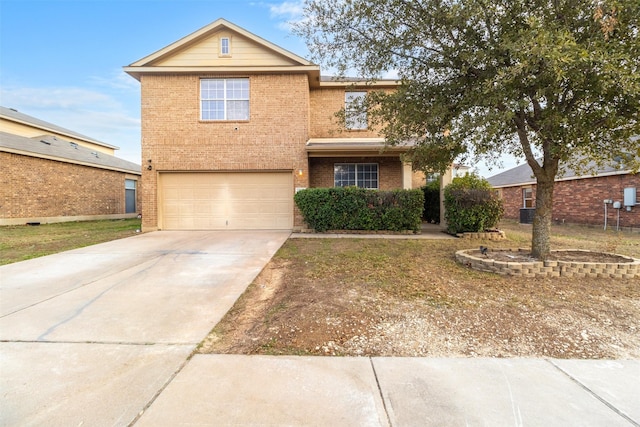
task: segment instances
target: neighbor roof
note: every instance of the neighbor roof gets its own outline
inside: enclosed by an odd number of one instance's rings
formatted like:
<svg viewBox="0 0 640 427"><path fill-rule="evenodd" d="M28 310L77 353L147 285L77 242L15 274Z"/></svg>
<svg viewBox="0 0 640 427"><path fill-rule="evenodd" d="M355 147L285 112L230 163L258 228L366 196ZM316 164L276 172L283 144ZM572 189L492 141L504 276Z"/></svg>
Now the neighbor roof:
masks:
<svg viewBox="0 0 640 427"><path fill-rule="evenodd" d="M96 151L84 146L50 135L39 137L30 138L5 132L0 132L0 151L58 161L86 166L99 168L140 175L141 171L141 166L105 153Z"/></svg>
<svg viewBox="0 0 640 427"><path fill-rule="evenodd" d="M523 164L488 178L487 181L495 188L515 186L522 185L535 184L536 182L532 169L527 163ZM580 174L573 169L567 168L564 172L557 175L556 181L590 178L613 175L630 174L630 170L624 168L622 164L618 164L597 168L595 162L590 162L585 169L595 171L591 174Z"/></svg>
<svg viewBox="0 0 640 427"><path fill-rule="evenodd" d="M20 112L14 109L0 106L0 118L38 128L44 131L43 134L51 132L82 140L93 144L98 145L115 150L119 149L119 147L111 145L68 129L56 125L36 118Z"/></svg>

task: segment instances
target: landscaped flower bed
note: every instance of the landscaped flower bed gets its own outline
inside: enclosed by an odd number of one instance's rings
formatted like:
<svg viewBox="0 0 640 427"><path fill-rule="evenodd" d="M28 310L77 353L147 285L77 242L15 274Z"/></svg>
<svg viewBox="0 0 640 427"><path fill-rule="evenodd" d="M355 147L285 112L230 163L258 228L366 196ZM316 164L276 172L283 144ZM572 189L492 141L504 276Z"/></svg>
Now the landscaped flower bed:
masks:
<svg viewBox="0 0 640 427"><path fill-rule="evenodd" d="M485 255L481 254L478 249L458 250L455 255L457 261L476 270L496 273L506 275L528 277L582 277L621 278L640 278L640 260L622 255L593 252L594 259L601 258L603 254L614 260L605 262L568 261L561 260L563 252L579 252L587 254L591 251L572 249L551 251L555 258L561 259L542 261L535 260L528 257L529 249L522 249L492 250ZM503 260L494 259L499 258Z"/></svg>

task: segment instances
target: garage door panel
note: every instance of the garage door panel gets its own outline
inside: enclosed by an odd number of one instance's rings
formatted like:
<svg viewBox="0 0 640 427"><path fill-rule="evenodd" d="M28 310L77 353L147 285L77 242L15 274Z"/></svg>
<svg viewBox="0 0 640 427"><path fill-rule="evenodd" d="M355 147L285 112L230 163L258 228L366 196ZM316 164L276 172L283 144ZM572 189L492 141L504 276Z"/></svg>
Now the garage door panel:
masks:
<svg viewBox="0 0 640 427"><path fill-rule="evenodd" d="M192 173L170 173L160 174L160 208L161 228L182 230L191 229L291 229L293 225L293 178L291 172L281 173Z"/></svg>

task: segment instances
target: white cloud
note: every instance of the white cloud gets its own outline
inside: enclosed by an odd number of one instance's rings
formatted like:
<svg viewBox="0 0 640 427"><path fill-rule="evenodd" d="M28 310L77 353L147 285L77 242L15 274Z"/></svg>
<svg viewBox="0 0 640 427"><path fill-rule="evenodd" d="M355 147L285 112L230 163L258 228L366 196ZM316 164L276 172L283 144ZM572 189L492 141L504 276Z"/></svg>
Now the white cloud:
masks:
<svg viewBox="0 0 640 427"><path fill-rule="evenodd" d="M2 87L0 90L0 97L4 106L17 108L38 109L70 109L86 107L90 105L105 108L117 108L118 104L113 98L106 94L82 88L76 87L37 88L29 87L13 87Z"/></svg>
<svg viewBox="0 0 640 427"><path fill-rule="evenodd" d="M267 3L270 13L271 18L274 19L280 20L277 25L280 29L287 31L291 31L291 26L295 23L300 22L304 19L303 15L304 9L304 1L299 0L297 1L286 1L279 3Z"/></svg>
<svg viewBox="0 0 640 427"><path fill-rule="evenodd" d="M140 83L135 79L120 69L112 71L108 77L96 76L91 76L90 81L99 86L111 89L129 91L133 91L134 93L138 93L140 89Z"/></svg>
<svg viewBox="0 0 640 427"><path fill-rule="evenodd" d="M303 13L303 1L284 1L283 3L277 4L270 4L269 7L272 17L281 17L283 16L289 19L296 19L301 17Z"/></svg>

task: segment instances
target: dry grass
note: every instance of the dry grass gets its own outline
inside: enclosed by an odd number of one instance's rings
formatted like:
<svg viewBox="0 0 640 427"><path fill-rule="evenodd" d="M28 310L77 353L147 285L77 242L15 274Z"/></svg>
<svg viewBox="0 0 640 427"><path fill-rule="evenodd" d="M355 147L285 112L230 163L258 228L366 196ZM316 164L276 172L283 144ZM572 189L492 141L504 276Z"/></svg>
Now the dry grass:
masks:
<svg viewBox="0 0 640 427"><path fill-rule="evenodd" d="M508 239L502 242L455 240L323 239L290 239L201 346L200 352L279 354L423 356L551 357L570 358L640 357L640 285L637 280L581 279L568 278L540 279L513 278L475 271L455 263L455 250L482 245L493 247L527 247L530 243L530 226L503 223ZM578 248L612 252L640 258L640 235L602 231L590 228L564 226L553 229L553 248Z"/></svg>

